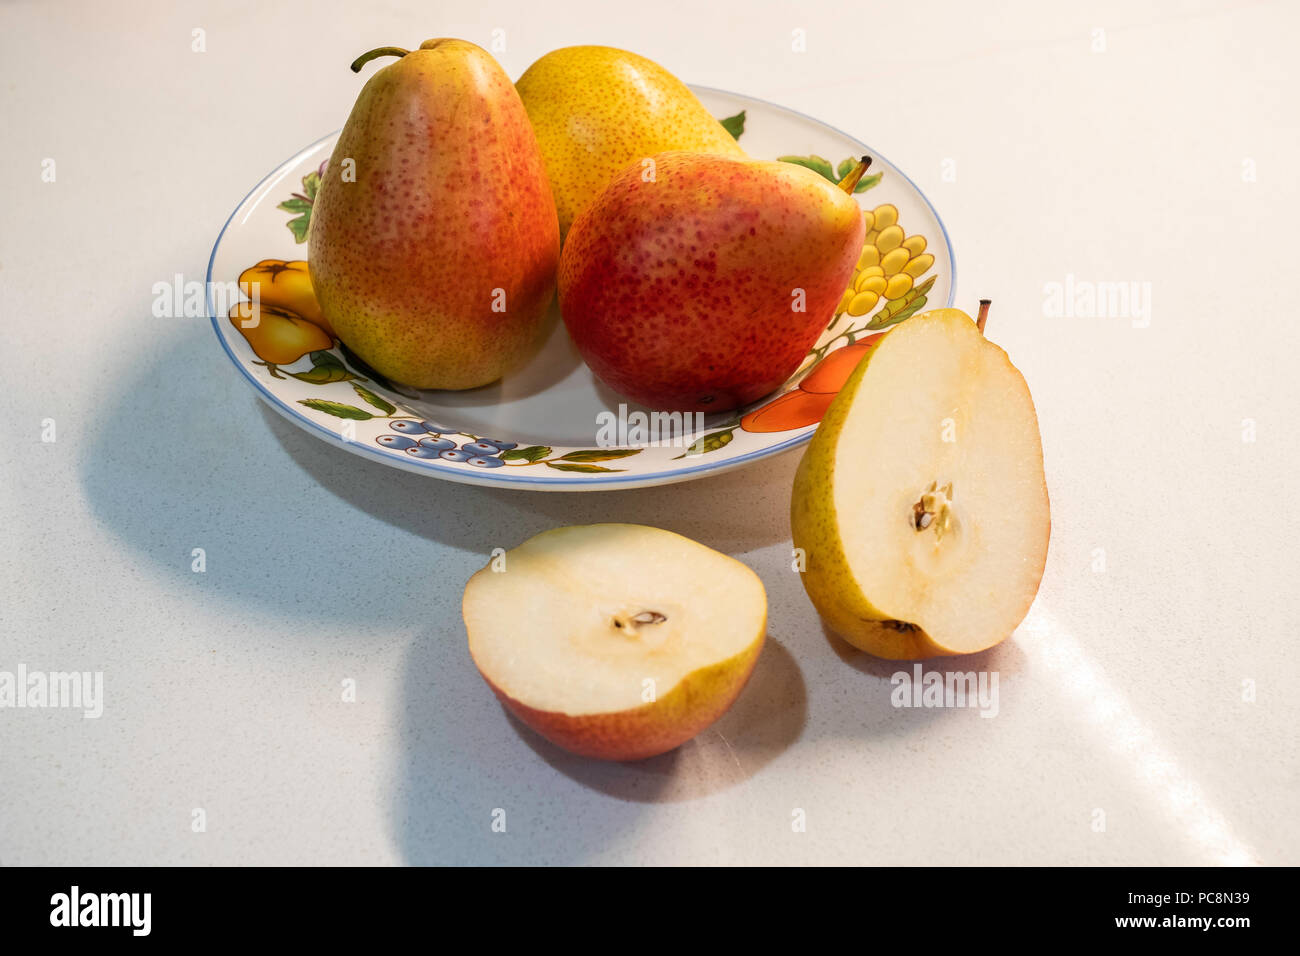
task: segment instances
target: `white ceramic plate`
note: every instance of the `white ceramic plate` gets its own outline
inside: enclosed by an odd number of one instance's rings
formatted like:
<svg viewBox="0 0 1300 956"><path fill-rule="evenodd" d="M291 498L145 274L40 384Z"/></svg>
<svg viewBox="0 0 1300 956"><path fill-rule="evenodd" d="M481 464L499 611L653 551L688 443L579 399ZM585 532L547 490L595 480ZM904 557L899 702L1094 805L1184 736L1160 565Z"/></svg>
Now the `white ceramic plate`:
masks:
<svg viewBox="0 0 1300 956"><path fill-rule="evenodd" d="M884 225L894 209L912 255L913 285L890 302L882 297L863 312L869 294L835 318L799 373L772 395L738 412L716 413L699 422L657 419L658 431L639 431L652 422L649 410L625 403L592 375L571 344L553 305L550 338L530 363L497 384L466 392L414 391L385 382L303 318L283 319L272 344L260 336L251 340L227 317L241 273L264 260L294 264L277 287L293 290L292 273L305 271L307 225L319 171L330 155L337 133L318 141L274 170L240 203L217 237L208 268L208 312L223 349L261 398L295 424L347 450L399 468L466 483L564 491L639 487L692 479L749 464L806 442L853 365L848 352L822 370L816 392L798 388L810 371L840 349L917 311L951 304L955 280L954 254L939 216L920 190L872 147L804 115L745 96L695 87L702 102L720 119L745 115L739 142L753 158L826 157L832 178L845 161L864 154L874 158L870 173L880 181L856 196L865 210L877 210ZM262 303L300 310L291 296L283 304L268 298L262 281ZM893 229L880 243L888 247L899 234ZM883 230L869 229L869 246Z"/></svg>

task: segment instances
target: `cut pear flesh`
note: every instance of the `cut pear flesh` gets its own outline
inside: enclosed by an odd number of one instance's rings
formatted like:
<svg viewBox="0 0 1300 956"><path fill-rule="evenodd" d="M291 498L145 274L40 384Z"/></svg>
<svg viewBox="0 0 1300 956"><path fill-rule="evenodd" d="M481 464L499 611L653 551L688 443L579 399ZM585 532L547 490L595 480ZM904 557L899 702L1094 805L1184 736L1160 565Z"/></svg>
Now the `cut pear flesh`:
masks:
<svg viewBox="0 0 1300 956"><path fill-rule="evenodd" d="M827 616L851 642L883 656L923 656L981 651L1010 635L1026 614L1042 577L1050 532L1050 514L1036 413L1026 382L1001 349L988 341L965 313L950 308L911 318L889 333L851 377L823 422L822 449L809 448L809 458L821 454L829 482L830 508L821 512L834 526L821 530L829 540L817 553L817 561L844 566L833 585L855 596ZM804 517L804 535L813 532Z"/></svg>
<svg viewBox="0 0 1300 956"><path fill-rule="evenodd" d="M539 534L476 573L466 586L463 608L471 655L485 680L518 717L566 749L612 759L635 759L668 750L695 735L724 712L740 691L760 651L766 629L766 595L759 577L743 563L675 533L639 525L602 524L559 528Z"/></svg>

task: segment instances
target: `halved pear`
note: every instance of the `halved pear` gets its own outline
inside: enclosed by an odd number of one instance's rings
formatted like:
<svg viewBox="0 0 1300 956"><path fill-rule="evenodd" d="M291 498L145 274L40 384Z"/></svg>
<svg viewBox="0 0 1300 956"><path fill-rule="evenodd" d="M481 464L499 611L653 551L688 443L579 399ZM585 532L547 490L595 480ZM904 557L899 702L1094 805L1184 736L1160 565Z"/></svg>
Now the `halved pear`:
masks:
<svg viewBox="0 0 1300 956"><path fill-rule="evenodd" d="M471 656L489 686L516 717L558 746L582 755L614 760L637 760L672 750L709 726L728 709L746 683L761 650L766 632L766 594L758 575L742 563L679 534L629 523L560 527L536 535L471 576L463 596L463 611Z"/></svg>
<svg viewBox="0 0 1300 956"><path fill-rule="evenodd" d="M884 659L911 659L976 652L997 644L1011 634L1026 615L1042 578L1050 533L1050 512L1036 412L1024 377L963 311L943 308L915 316L889 332L855 370L826 413L797 470L790 507L794 547L804 549L806 566L801 580L827 626L854 645Z"/></svg>

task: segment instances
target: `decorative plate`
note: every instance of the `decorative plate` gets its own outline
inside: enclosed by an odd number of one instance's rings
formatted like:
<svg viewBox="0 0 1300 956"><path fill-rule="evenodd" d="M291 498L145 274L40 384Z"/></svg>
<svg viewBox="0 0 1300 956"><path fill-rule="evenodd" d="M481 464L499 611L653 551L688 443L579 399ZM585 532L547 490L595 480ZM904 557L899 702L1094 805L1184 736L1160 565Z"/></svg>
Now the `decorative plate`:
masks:
<svg viewBox="0 0 1300 956"><path fill-rule="evenodd" d="M338 341L317 308L306 270L306 241L314 195L338 133L316 142L274 170L239 204L217 238L207 272L207 311L224 350L262 399L295 424L350 451L396 467L456 481L543 490L631 488L692 479L749 464L806 442L868 344L866 340L928 306L950 305L956 278L953 251L938 214L917 187L874 149L812 118L756 99L706 88L692 87L707 108L720 118L751 156L797 162L835 180L864 153L874 160L856 195L868 216L867 241L852 282L829 326L798 373L772 395L736 412L672 416L628 403L602 385L582 363L552 305L549 339L529 363L494 385L465 392L417 391L384 380ZM263 310L256 328L244 329L240 321L240 282L257 281Z"/></svg>

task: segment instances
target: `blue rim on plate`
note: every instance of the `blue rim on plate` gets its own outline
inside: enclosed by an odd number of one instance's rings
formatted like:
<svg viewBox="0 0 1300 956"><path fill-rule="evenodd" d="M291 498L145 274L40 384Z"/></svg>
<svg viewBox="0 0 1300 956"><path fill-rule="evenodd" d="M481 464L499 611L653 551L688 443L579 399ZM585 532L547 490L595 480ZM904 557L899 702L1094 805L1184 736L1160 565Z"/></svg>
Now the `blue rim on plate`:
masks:
<svg viewBox="0 0 1300 956"><path fill-rule="evenodd" d="M414 472L476 485L562 491L632 488L677 482L731 470L803 445L809 441L816 426L807 426L792 437L731 458L668 470L629 474L589 475L580 480L559 476L500 474L501 469L468 472L441 466L436 459L423 459L395 454L362 441L347 441L337 433L304 415L266 387L233 352L222 330L213 295L213 272L219 247L238 211L273 177L284 174L302 159L339 134L337 130L304 147L269 172L240 200L221 228L210 254L206 275L205 294L208 316L224 351L262 400L286 419L334 445L373 461ZM915 182L882 154L838 128L796 110L753 97L710 87L691 85L691 89L757 103L821 127L849 140L863 153L888 166L890 172L902 178L927 207L942 234L948 252L949 288L946 306L950 307L955 299L957 270L955 252L949 233L937 209Z"/></svg>

